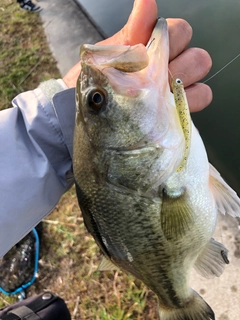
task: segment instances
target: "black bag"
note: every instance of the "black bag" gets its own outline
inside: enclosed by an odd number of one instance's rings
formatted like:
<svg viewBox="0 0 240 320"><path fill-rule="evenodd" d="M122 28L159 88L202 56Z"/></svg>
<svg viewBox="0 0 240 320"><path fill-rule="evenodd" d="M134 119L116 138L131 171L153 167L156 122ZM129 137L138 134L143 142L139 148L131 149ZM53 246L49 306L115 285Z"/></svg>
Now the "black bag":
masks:
<svg viewBox="0 0 240 320"><path fill-rule="evenodd" d="M0 320L71 320L71 316L69 311L63 299L59 297L48 291L36 296L34 296L24 300L18 302L5 308L0 310Z"/></svg>

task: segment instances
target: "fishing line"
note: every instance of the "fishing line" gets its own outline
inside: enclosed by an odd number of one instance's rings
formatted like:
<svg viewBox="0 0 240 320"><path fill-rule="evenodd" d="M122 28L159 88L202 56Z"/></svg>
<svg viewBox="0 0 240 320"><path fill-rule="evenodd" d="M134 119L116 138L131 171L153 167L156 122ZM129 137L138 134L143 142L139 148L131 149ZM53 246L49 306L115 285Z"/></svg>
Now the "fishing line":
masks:
<svg viewBox="0 0 240 320"><path fill-rule="evenodd" d="M168 71L171 79L171 82L178 77L174 77L177 75L182 81L182 79L179 75L187 76L186 75L186 74L181 72L177 72L173 74L168 67Z"/></svg>
<svg viewBox="0 0 240 320"><path fill-rule="evenodd" d="M173 75L168 67L168 71L170 75L170 76L172 79L170 80L173 80Z"/></svg>
<svg viewBox="0 0 240 320"><path fill-rule="evenodd" d="M147 43L146 49L150 49L149 48L151 45L155 40L155 38L153 38L153 40L152 38L148 44Z"/></svg>
<svg viewBox="0 0 240 320"><path fill-rule="evenodd" d="M202 83L204 83L204 84L210 80L222 71L233 62L240 56L240 53L230 61L224 66L214 74Z"/></svg>
<svg viewBox="0 0 240 320"><path fill-rule="evenodd" d="M219 70L210 77L203 82L201 83L205 84L206 83L217 75L221 72L231 64L237 59L240 57L240 53L236 56L230 61ZM170 69L168 69L170 76L172 79L173 81L173 77L174 78L172 73L171 73ZM183 73L175 73L178 74L183 74L185 76L187 75Z"/></svg>

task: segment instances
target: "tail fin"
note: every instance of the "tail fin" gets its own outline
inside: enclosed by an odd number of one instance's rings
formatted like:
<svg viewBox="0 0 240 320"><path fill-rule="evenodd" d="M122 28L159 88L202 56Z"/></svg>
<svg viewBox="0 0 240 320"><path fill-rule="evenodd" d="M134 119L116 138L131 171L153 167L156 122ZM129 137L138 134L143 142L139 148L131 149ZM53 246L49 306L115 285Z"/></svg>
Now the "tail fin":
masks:
<svg viewBox="0 0 240 320"><path fill-rule="evenodd" d="M215 320L215 316L213 311L209 305L194 291L193 290L192 298L186 305L181 308L171 309L162 309L160 308L159 312L160 320Z"/></svg>

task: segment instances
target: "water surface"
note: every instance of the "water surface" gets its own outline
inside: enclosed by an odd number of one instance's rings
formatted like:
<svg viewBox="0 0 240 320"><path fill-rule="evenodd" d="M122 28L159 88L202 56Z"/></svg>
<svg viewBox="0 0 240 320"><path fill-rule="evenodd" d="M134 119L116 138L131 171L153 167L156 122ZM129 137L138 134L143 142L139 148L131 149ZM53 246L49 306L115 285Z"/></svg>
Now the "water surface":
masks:
<svg viewBox="0 0 240 320"><path fill-rule="evenodd" d="M193 115L193 119L201 134L206 146L211 161L235 190L240 194L240 92L240 57L213 79L208 82L213 91L214 97L213 101L210 106L203 111ZM240 0L174 0L162 1L158 0L159 16L168 17L180 17L185 19L192 25L194 33L191 45L201 47L207 50L210 54L213 60L213 67L208 77L213 74L221 68L238 54L240 53ZM107 37L113 34L121 28L127 20L133 4L133 0L123 0L114 2L110 0L78 0L88 14L97 26L103 35ZM184 82L184 77L180 76Z"/></svg>

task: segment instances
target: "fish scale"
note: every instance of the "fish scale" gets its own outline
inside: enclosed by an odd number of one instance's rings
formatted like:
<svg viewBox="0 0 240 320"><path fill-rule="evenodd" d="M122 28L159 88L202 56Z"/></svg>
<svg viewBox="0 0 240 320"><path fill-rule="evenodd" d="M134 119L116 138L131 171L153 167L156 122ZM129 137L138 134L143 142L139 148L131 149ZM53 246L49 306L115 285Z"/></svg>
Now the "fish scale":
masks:
<svg viewBox="0 0 240 320"><path fill-rule="evenodd" d="M210 306L189 286L189 274L194 267L204 277L221 276L227 261L227 249L212 238L215 229L218 212L227 213L239 218L240 201L237 195L223 180L218 172L209 163L202 140L190 117L183 86L178 86L179 101L176 93L172 94L169 87L168 78L169 44L166 19L161 18L157 22L147 46L141 44L134 46L103 46L85 45L81 47L82 70L76 86L77 108L74 143L73 166L78 199L86 227L97 243L104 256L98 270L111 270L118 268L133 275L144 283L158 296L160 320L213 320L215 316Z"/></svg>
<svg viewBox="0 0 240 320"><path fill-rule="evenodd" d="M176 254L172 255L174 248L170 246L161 227L160 213L161 209L161 201L139 196L132 196L132 192L128 193L119 187L115 190L114 185L109 184L107 187L102 183L97 182L98 177L93 174L94 170L90 161L87 168L84 164L84 156L77 160L83 161L77 164L77 168L84 168L83 174L75 173L82 185L81 192L78 185L77 191L78 197L83 213L89 217L94 221L97 220L97 226L89 229L97 242L107 257L110 257L112 262L122 269L131 273L142 281L156 293L161 292L159 296L163 300L163 304L174 307L172 300L176 296L185 295L183 288L179 288L180 293L176 294L168 275L169 266L172 265L177 255L178 261L176 264L181 265L180 259L182 246L180 240L175 249ZM185 275L178 268L177 275L182 281ZM81 153L86 154L89 147L86 144L86 153L82 144ZM128 251L132 257L132 261L129 261ZM183 261L186 254L182 254ZM163 260L165 267L162 267ZM88 139L84 139L85 144ZM199 238L195 240L199 243ZM175 302L176 305L179 298Z"/></svg>
<svg viewBox="0 0 240 320"><path fill-rule="evenodd" d="M88 216L93 212L93 220L95 211L101 210L101 216L98 216L98 234L95 231L95 240L99 242L98 235L99 233L105 246L104 250L111 259L112 262L117 264L120 268L131 273L147 284L154 292L158 292L160 288L159 284L165 283L167 292L170 291L172 286L168 279L165 275L169 272L160 266L162 261L166 260L168 255L164 244L165 240L162 232L159 232L159 218L156 214L159 210L159 203L154 203L149 199L144 199L140 198L133 201L131 195L121 194L118 198L118 202L115 201L116 196L110 189L100 188L94 192L90 189L90 194L96 194L95 198L91 197L92 206L87 205L89 211ZM149 220L146 214L146 207L150 215L155 215L157 218ZM140 226L136 227L136 217L138 219ZM129 212L136 213L132 215L127 214ZM105 220L112 221L106 224ZM137 205L139 210L134 210ZM108 208L104 211L104 206ZM123 208L122 202L125 204ZM161 290L162 295L164 290ZM130 253L131 259L129 258Z"/></svg>
<svg viewBox="0 0 240 320"><path fill-rule="evenodd" d="M91 220L95 221L97 212L98 227L94 227L93 222L87 224L89 230L93 235L98 244L101 243L105 245L99 245L106 256L111 257L111 261L116 263L120 268L131 273L146 283L155 291L160 287L155 283L168 282L166 277L167 271L160 267L162 261L166 260L168 255L166 251L170 249L164 244L166 241L161 229L159 212L161 203L148 198L140 197L132 197L131 193L127 194L124 190L116 196L113 186L109 185L108 187L101 185L97 188L96 177L92 174L93 170L90 162L88 170L85 169L81 175L76 171L75 173L78 177L82 186L81 191L77 183L77 194L80 202L84 217L87 215ZM133 258L130 264L126 249L127 248ZM77 168L82 168L84 163L78 162ZM167 292L172 287L166 284ZM136 218L140 222L136 227ZM80 150L84 153L84 147ZM151 219L147 216L150 215Z"/></svg>

